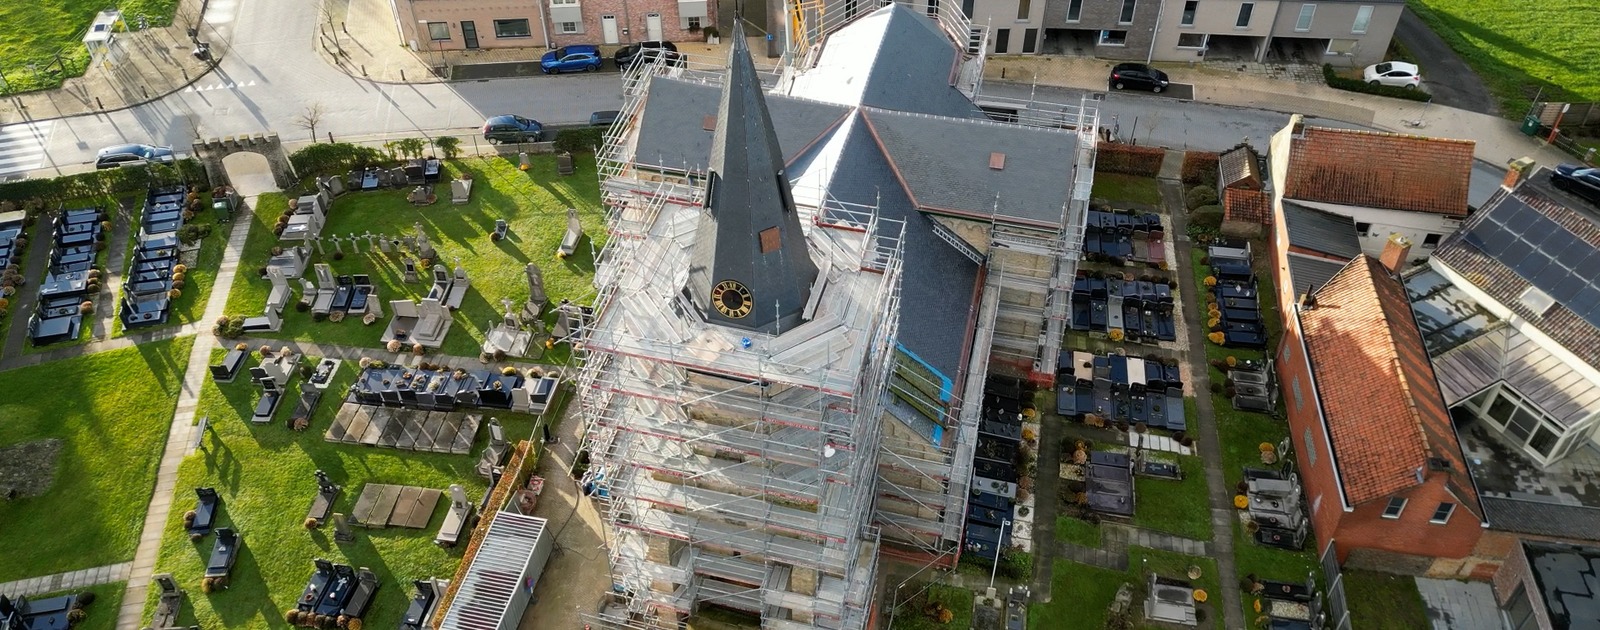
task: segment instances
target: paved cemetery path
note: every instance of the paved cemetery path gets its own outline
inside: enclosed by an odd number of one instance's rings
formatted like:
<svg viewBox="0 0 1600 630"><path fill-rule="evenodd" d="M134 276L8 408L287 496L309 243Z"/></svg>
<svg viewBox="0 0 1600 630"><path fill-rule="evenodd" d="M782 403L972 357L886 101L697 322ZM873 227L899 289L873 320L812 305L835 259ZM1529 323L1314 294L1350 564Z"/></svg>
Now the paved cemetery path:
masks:
<svg viewBox="0 0 1600 630"><path fill-rule="evenodd" d="M53 236L49 226L48 215L41 215L35 225L35 237L20 264L25 284L17 287L10 301L9 316L12 320L5 339L3 356L7 362L23 355L28 334L27 315L34 312L40 286L46 274Z"/></svg>
<svg viewBox="0 0 1600 630"><path fill-rule="evenodd" d="M131 573L132 562L125 562L116 564L14 581L0 584L0 594L13 599L20 596L30 597L38 595L79 589L128 579Z"/></svg>
<svg viewBox="0 0 1600 630"><path fill-rule="evenodd" d="M1225 628L1246 628L1239 589L1235 588L1238 579L1234 555L1234 532L1235 510L1232 505L1232 493L1227 486L1221 465L1222 459L1218 430L1210 392L1210 376L1204 345L1206 341L1204 334L1193 334L1188 337L1188 360L1190 364L1190 383L1198 413L1199 434L1197 443L1204 462L1207 485L1211 506L1213 537L1210 551L1218 566ZM1187 234L1187 218L1182 201L1182 187L1176 179L1161 179L1160 190L1165 204L1173 221L1172 240L1175 244L1177 261L1174 269L1183 269L1192 261L1191 242ZM1184 316L1182 325L1190 331L1203 331L1195 305L1203 302L1190 280L1191 276L1180 271L1178 276ZM1181 156L1169 151L1166 162L1181 160Z"/></svg>
<svg viewBox="0 0 1600 630"><path fill-rule="evenodd" d="M209 373L210 354L216 343L216 338L207 331L198 335L192 347L163 454L158 468L157 479L137 547L117 623L119 630L135 630L144 627L143 615L151 579L160 548L162 536L172 508L178 468L183 459L195 450L196 442L194 434L195 412L201 387ZM205 313L198 322L180 328L194 331L222 316L252 221L242 220L233 224L218 272L209 296ZM256 196L252 196L245 200L245 208L254 207ZM247 209L240 216L252 216Z"/></svg>
<svg viewBox="0 0 1600 630"><path fill-rule="evenodd" d="M89 323L93 340L105 340L111 337L117 310L117 303L126 269L127 244L134 214L138 210L133 206L135 197L129 197L116 202L113 207L107 208L112 228L106 239L108 256L103 275L105 279L102 290L95 298L95 315Z"/></svg>

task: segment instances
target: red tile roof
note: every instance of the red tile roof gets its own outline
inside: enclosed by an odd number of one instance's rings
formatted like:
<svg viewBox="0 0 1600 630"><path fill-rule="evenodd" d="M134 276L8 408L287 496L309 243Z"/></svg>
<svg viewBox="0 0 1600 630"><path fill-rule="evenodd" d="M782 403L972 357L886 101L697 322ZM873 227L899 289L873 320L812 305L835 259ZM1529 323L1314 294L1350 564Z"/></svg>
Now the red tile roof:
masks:
<svg viewBox="0 0 1600 630"><path fill-rule="evenodd" d="M1270 195L1264 191L1235 188L1227 188L1222 191L1224 214L1224 219L1242 221L1266 225L1272 223L1272 213L1270 207Z"/></svg>
<svg viewBox="0 0 1600 630"><path fill-rule="evenodd" d="M1464 464L1464 458L1411 311L1405 288L1374 258L1364 255L1355 258L1315 293L1315 307L1301 311L1300 318L1320 402L1329 427L1334 456L1348 501L1355 506L1417 485L1417 469L1429 471L1431 457L1450 462L1449 485L1463 505L1477 515L1482 513Z"/></svg>
<svg viewBox="0 0 1600 630"><path fill-rule="evenodd" d="M1434 213L1452 216L1466 216L1468 209L1468 193L1475 142L1469 141L1306 126L1303 136L1292 139L1284 191L1287 198L1347 205Z"/></svg>

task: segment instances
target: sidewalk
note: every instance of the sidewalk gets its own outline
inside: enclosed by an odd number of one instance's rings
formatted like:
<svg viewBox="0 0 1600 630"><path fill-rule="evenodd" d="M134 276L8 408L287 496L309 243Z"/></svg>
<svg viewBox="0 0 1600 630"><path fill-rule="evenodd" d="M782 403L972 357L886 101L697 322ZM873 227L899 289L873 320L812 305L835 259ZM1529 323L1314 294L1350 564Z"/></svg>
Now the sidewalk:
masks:
<svg viewBox="0 0 1600 630"><path fill-rule="evenodd" d="M210 71L210 66L195 59L191 54L193 46L185 31L199 16L202 0L181 0L170 26L120 33L116 35L127 55L119 64L91 66L83 76L66 80L61 88L7 96L0 100L0 125L51 119L121 109L146 103L182 89ZM213 59L219 59L226 53L227 43L208 25L202 28L200 40L210 42ZM137 29L134 16L125 16L131 29Z"/></svg>
<svg viewBox="0 0 1600 630"><path fill-rule="evenodd" d="M1285 69L1274 72L1274 67L1248 63L1245 73L1231 67L1239 64L1171 64L1154 64L1168 74L1173 82L1193 85L1195 102L1307 114L1353 123L1395 133L1476 140L1475 156L1498 166L1527 155L1544 166L1576 161L1573 157L1520 133L1514 121L1454 108L1333 89L1322 83L1319 76ZM989 58L985 66L984 79L1103 91L1106 87L1106 78L1115 61L1081 57L1006 56Z"/></svg>

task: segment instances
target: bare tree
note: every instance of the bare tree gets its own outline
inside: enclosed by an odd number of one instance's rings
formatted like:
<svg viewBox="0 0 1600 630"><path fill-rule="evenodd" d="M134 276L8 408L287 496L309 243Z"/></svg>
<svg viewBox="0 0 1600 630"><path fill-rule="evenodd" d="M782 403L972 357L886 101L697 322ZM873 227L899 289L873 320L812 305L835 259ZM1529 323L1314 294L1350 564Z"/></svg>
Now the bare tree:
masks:
<svg viewBox="0 0 1600 630"><path fill-rule="evenodd" d="M309 131L313 142L317 141L316 129L322 118L325 112L323 105L318 101L307 106L304 111L296 116L292 121L295 126Z"/></svg>

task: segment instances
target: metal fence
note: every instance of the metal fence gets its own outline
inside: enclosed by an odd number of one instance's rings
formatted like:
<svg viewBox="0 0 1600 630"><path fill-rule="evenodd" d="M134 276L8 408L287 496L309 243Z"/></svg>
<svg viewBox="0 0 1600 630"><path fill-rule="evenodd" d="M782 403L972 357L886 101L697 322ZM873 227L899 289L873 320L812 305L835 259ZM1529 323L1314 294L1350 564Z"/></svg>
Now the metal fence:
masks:
<svg viewBox="0 0 1600 630"><path fill-rule="evenodd" d="M1328 606L1327 610L1330 621L1329 627L1333 630L1351 630L1351 625L1348 601L1335 549L1334 541L1330 539L1320 558L1322 568L1327 585L1326 589Z"/></svg>

